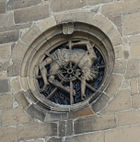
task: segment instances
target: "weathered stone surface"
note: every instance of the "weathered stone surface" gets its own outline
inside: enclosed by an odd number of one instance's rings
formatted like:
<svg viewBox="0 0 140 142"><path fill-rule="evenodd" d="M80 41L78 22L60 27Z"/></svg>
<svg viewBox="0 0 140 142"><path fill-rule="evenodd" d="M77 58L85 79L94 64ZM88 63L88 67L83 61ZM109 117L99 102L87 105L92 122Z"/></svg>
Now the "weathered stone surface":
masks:
<svg viewBox="0 0 140 142"><path fill-rule="evenodd" d="M16 128L10 127L12 128L1 128L0 131L0 141L3 142L16 142L17 140L17 133Z"/></svg>
<svg viewBox="0 0 140 142"><path fill-rule="evenodd" d="M102 96L96 101L98 102L93 103L92 106L93 111L96 112L101 111L105 106L109 100L109 97L104 94L102 94Z"/></svg>
<svg viewBox="0 0 140 142"><path fill-rule="evenodd" d="M132 106L135 108L140 108L140 95L136 95L132 97L132 102L133 102Z"/></svg>
<svg viewBox="0 0 140 142"><path fill-rule="evenodd" d="M61 137L65 136L65 132L66 126L65 121L59 121L59 136Z"/></svg>
<svg viewBox="0 0 140 142"><path fill-rule="evenodd" d="M136 33L140 32L140 29L136 27L140 27L140 13L136 12L138 13L134 13L126 15L125 15L123 19L123 23L124 27L123 26L124 32L124 34L127 35Z"/></svg>
<svg viewBox="0 0 140 142"><path fill-rule="evenodd" d="M126 79L129 79L134 77L138 77L140 73L139 72L139 60L135 59L132 59L128 60L127 68L125 76Z"/></svg>
<svg viewBox="0 0 140 142"><path fill-rule="evenodd" d="M23 45L25 48L26 49L22 49L22 50L25 55L25 51L26 51L28 46L27 45L30 45L41 33L40 29L36 26L34 26L36 25L32 26L32 28L29 28L31 29L27 31L26 34L25 33L22 37L22 41L24 41L24 42L26 45L25 45L21 43L19 43L20 45L20 47L17 46L16 48L19 50L16 52L19 52L20 55L21 53L22 52L18 49L21 48L22 48Z"/></svg>
<svg viewBox="0 0 140 142"><path fill-rule="evenodd" d="M29 142L43 142L45 141L38 139L40 140L34 140Z"/></svg>
<svg viewBox="0 0 140 142"><path fill-rule="evenodd" d="M73 130L73 120L67 120L66 123L67 128L66 126L66 131L65 135L68 136L72 135L74 133Z"/></svg>
<svg viewBox="0 0 140 142"><path fill-rule="evenodd" d="M0 109L4 109L11 108L13 104L13 100L12 96L8 94L9 95L0 95Z"/></svg>
<svg viewBox="0 0 140 142"><path fill-rule="evenodd" d="M139 46L140 48L140 42L135 42L130 44L131 48L130 49L132 50L130 50L132 57L140 57L140 51Z"/></svg>
<svg viewBox="0 0 140 142"><path fill-rule="evenodd" d="M30 120L29 116L22 110L24 109L18 108L14 109L7 110L2 112L2 124L3 126L7 126L21 124L29 122Z"/></svg>
<svg viewBox="0 0 140 142"><path fill-rule="evenodd" d="M139 43L140 41L140 35L139 34L137 35L132 35L128 37L128 39L130 43L131 46L131 43Z"/></svg>
<svg viewBox="0 0 140 142"><path fill-rule="evenodd" d="M40 110L35 107L35 105L30 105L32 106L29 106L27 110L28 114L30 114L30 116L34 119L38 119L42 121L44 121L45 117L45 114Z"/></svg>
<svg viewBox="0 0 140 142"><path fill-rule="evenodd" d="M69 118L71 119L84 116L89 115L93 115L94 114L91 108L90 107L86 107L88 108L85 108L75 112L76 111L71 111L69 114Z"/></svg>
<svg viewBox="0 0 140 142"><path fill-rule="evenodd" d="M125 14L129 13L133 13L139 11L140 11L140 1L138 0L132 0L134 1L128 0L124 0L123 6L124 12Z"/></svg>
<svg viewBox="0 0 140 142"><path fill-rule="evenodd" d="M9 67L9 62L4 62L6 63L0 63L0 72L5 71L7 71L8 65Z"/></svg>
<svg viewBox="0 0 140 142"><path fill-rule="evenodd" d="M118 59L123 58L123 53L122 46L117 46L114 48L115 54L115 59Z"/></svg>
<svg viewBox="0 0 140 142"><path fill-rule="evenodd" d="M17 30L11 30L13 31L1 32L0 33L0 44L12 42L17 41L19 37L19 31Z"/></svg>
<svg viewBox="0 0 140 142"><path fill-rule="evenodd" d="M105 3L112 2L112 0L96 0L98 1L92 0L88 0L88 5L95 5Z"/></svg>
<svg viewBox="0 0 140 142"><path fill-rule="evenodd" d="M140 93L140 76L138 79L138 90Z"/></svg>
<svg viewBox="0 0 140 142"><path fill-rule="evenodd" d="M7 75L10 76L8 77L19 76L20 70L21 69L21 65L17 59L15 62L14 60L14 63L7 68Z"/></svg>
<svg viewBox="0 0 140 142"><path fill-rule="evenodd" d="M92 116L84 118L78 119L74 122L74 126L75 134L83 133L86 132L90 132L99 130L103 130L116 127L114 115L110 114L112 115L93 116Z"/></svg>
<svg viewBox="0 0 140 142"><path fill-rule="evenodd" d="M15 22L18 23L23 23L37 20L45 18L49 16L49 9L48 5L44 5L46 6L37 6L26 8L22 8L24 9L17 10L14 12Z"/></svg>
<svg viewBox="0 0 140 142"><path fill-rule="evenodd" d="M122 34L122 18L120 14L119 16L115 16L114 18L114 16L110 16L109 18L117 27L119 32Z"/></svg>
<svg viewBox="0 0 140 142"><path fill-rule="evenodd" d="M3 63L9 61L9 59L11 55L11 44L4 44L0 45L0 62Z"/></svg>
<svg viewBox="0 0 140 142"><path fill-rule="evenodd" d="M107 35L110 39L114 47L115 46L120 45L122 43L121 36L117 29L113 28L112 30L107 33ZM101 27L101 29L102 29L102 28Z"/></svg>
<svg viewBox="0 0 140 142"><path fill-rule="evenodd" d="M130 81L131 89L131 93L132 95L137 94L138 94L138 80L137 79L133 79Z"/></svg>
<svg viewBox="0 0 140 142"><path fill-rule="evenodd" d="M129 58L129 52L130 51L126 50L122 53L124 54L124 58L127 59Z"/></svg>
<svg viewBox="0 0 140 142"><path fill-rule="evenodd" d="M112 78L111 82L108 87L106 91L106 93L110 96L111 96L117 93L122 81L122 76L118 75L113 75Z"/></svg>
<svg viewBox="0 0 140 142"><path fill-rule="evenodd" d="M67 120L63 121L59 121L59 135L60 137L72 135L73 133L73 121L71 120Z"/></svg>
<svg viewBox="0 0 140 142"><path fill-rule="evenodd" d="M27 7L33 6L38 4L42 1L40 0L27 0L29 1L23 0L10 0L9 2L8 0L7 7L8 11L9 10L22 8Z"/></svg>
<svg viewBox="0 0 140 142"><path fill-rule="evenodd" d="M6 80L0 80L0 93L3 93L11 91L10 90L9 85L9 81L5 79Z"/></svg>
<svg viewBox="0 0 140 142"><path fill-rule="evenodd" d="M135 110L131 111L121 112L117 114L118 120L119 125L128 125L133 124L140 123L140 111L133 111Z"/></svg>
<svg viewBox="0 0 140 142"><path fill-rule="evenodd" d="M0 13L5 13L6 9L6 0L1 0L0 3Z"/></svg>
<svg viewBox="0 0 140 142"><path fill-rule="evenodd" d="M50 112L52 111L48 112L47 111L45 121L47 122L61 120L65 120L69 117L66 115L68 115L65 111L64 113L62 112Z"/></svg>
<svg viewBox="0 0 140 142"><path fill-rule="evenodd" d="M123 12L123 5L122 4L124 3L120 2L119 3L117 2L113 2L115 3L107 4L102 6L102 12L105 16L112 17L120 16Z"/></svg>
<svg viewBox="0 0 140 142"><path fill-rule="evenodd" d="M81 8L85 6L86 6L86 0L81 0L83 1L77 0L66 0L68 1L62 0L57 1L59 0L51 0L50 3L51 9L55 12L64 11L74 9Z"/></svg>
<svg viewBox="0 0 140 142"><path fill-rule="evenodd" d="M56 25L56 21L54 17L53 16L42 20L41 20L37 23L36 23L41 31L42 32L46 31L46 29L48 29Z"/></svg>
<svg viewBox="0 0 140 142"><path fill-rule="evenodd" d="M120 60L116 61L116 62L114 66L113 72L116 73L124 74L126 69L126 65L127 65L126 61Z"/></svg>
<svg viewBox="0 0 140 142"><path fill-rule="evenodd" d="M48 140L45 141L47 142L62 142L62 139L60 138L51 138Z"/></svg>
<svg viewBox="0 0 140 142"><path fill-rule="evenodd" d="M104 133L100 132L98 133L93 133L87 134L79 135L72 137L66 138L66 141L64 142L92 142L90 141L95 142L93 141L98 142L104 142Z"/></svg>
<svg viewBox="0 0 140 142"><path fill-rule="evenodd" d="M6 27L0 27L0 32L4 32L14 30L26 29L31 27L32 22L27 23L18 24L8 27L10 26Z"/></svg>
<svg viewBox="0 0 140 142"><path fill-rule="evenodd" d="M0 111L0 129L2 125L1 113Z"/></svg>
<svg viewBox="0 0 140 142"><path fill-rule="evenodd" d="M25 98L24 96L24 92L20 92L16 94L15 97L16 100L19 104L20 105L24 108L26 108L29 104Z"/></svg>
<svg viewBox="0 0 140 142"><path fill-rule="evenodd" d="M13 92L19 92L21 89L19 77L15 77L17 78L13 78L10 82L11 86Z"/></svg>
<svg viewBox="0 0 140 142"><path fill-rule="evenodd" d="M139 48L140 44L140 35L133 35L135 36L130 36L129 38L130 46L130 50L132 57L139 57L140 56L140 52Z"/></svg>
<svg viewBox="0 0 140 142"><path fill-rule="evenodd" d="M0 14L0 20L1 18L0 23L0 27L4 28L5 27L9 27L14 25L14 17L13 12L9 12L5 14Z"/></svg>
<svg viewBox="0 0 140 142"><path fill-rule="evenodd" d="M45 125L40 123L34 123L32 124L26 125L17 127L18 140L25 140L35 138L37 138L51 136L56 136L57 134L57 124L54 123L46 124Z"/></svg>
<svg viewBox="0 0 140 142"><path fill-rule="evenodd" d="M20 40L19 40L15 46L13 47L12 52L12 58L13 62L17 62L17 60L21 61L22 60L24 55L26 51L28 46ZM29 38L29 37L28 36L28 38Z"/></svg>
<svg viewBox="0 0 140 142"><path fill-rule="evenodd" d="M131 141L135 142L139 142L140 127L138 126L133 126L135 127L130 127L115 129L117 130L112 130L105 132L105 142L127 142L125 141L129 142L133 142Z"/></svg>
<svg viewBox="0 0 140 142"><path fill-rule="evenodd" d="M122 82L121 89L130 89L130 81L129 80L125 80Z"/></svg>
<svg viewBox="0 0 140 142"><path fill-rule="evenodd" d="M123 90L119 91L115 98L111 102L107 107L105 111L107 111L111 112L125 110L131 108L131 102L130 98L131 94L129 90Z"/></svg>

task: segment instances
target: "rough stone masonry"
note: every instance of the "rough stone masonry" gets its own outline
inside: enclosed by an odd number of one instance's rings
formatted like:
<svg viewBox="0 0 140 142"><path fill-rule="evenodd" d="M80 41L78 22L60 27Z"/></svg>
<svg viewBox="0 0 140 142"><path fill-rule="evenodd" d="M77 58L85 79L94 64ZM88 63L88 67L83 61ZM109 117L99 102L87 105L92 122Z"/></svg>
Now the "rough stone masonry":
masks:
<svg viewBox="0 0 140 142"><path fill-rule="evenodd" d="M140 0L61 0L0 0L0 142L86 142L94 141L99 142L140 142L140 59ZM106 95L96 104L94 112L89 109L83 109L77 113L73 112L68 117L66 113L47 113L47 122L42 122L43 114L36 110L35 105L31 105L30 116L27 112L28 101L22 96L21 81L19 75L20 63L18 59L22 56L22 52L34 38L34 37L53 25L59 24L62 20L77 20L79 17L84 22L90 21L88 22L98 27L106 33L113 45L115 56L115 63L111 82L106 91ZM17 54L16 50L20 49L21 53ZM47 21L46 23L41 21Z"/></svg>

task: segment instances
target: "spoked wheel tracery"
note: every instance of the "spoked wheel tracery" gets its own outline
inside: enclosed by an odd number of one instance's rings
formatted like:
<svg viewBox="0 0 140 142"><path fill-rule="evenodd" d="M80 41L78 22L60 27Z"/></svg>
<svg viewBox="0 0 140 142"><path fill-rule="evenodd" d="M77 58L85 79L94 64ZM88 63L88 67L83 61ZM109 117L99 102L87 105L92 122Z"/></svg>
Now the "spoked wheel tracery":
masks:
<svg viewBox="0 0 140 142"><path fill-rule="evenodd" d="M51 51L44 53L44 57L37 67L36 78L38 86L40 90L40 93L46 97L46 98L55 103L63 105L69 105L78 103L87 99L91 96L95 94L100 86L104 78L105 68L105 61L101 53L95 44L90 41L84 40L69 40L68 42L61 44L55 48Z"/></svg>

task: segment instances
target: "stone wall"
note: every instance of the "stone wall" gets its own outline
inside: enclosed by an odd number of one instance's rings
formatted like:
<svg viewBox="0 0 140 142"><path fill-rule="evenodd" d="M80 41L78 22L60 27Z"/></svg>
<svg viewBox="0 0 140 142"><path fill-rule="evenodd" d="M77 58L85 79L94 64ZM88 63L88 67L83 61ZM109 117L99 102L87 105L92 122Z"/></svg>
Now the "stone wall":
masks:
<svg viewBox="0 0 140 142"><path fill-rule="evenodd" d="M100 142L139 142L140 126L140 46L140 0L47 0L1 0L0 3L0 142L78 142L89 142L93 141ZM39 112L31 110L31 115L27 114L26 107L28 103L21 92L21 85L20 78L18 74L19 68L17 60L22 55L22 51L20 55L15 52L20 49L24 50L29 43L38 35L46 29L64 21L76 21L79 20L83 22L87 22L100 28L111 40L115 53L115 64L111 82L106 91L106 98L101 100L96 104L94 112L84 109L86 110L76 113L72 113L70 117L65 114L58 115L57 113L52 115L48 113L46 122L41 122L41 116ZM104 101L108 102L105 106Z"/></svg>

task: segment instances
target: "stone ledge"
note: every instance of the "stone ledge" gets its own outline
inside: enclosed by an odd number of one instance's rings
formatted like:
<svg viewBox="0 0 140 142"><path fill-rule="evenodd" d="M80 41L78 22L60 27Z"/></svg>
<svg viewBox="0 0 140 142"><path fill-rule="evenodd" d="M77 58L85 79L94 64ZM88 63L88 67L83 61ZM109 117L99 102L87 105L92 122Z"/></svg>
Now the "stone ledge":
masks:
<svg viewBox="0 0 140 142"><path fill-rule="evenodd" d="M114 115L110 114L112 115L106 115L96 116L92 116L79 119L75 120L74 122L74 126L75 134L90 132L96 131L99 130L104 130L116 127L116 124Z"/></svg>

